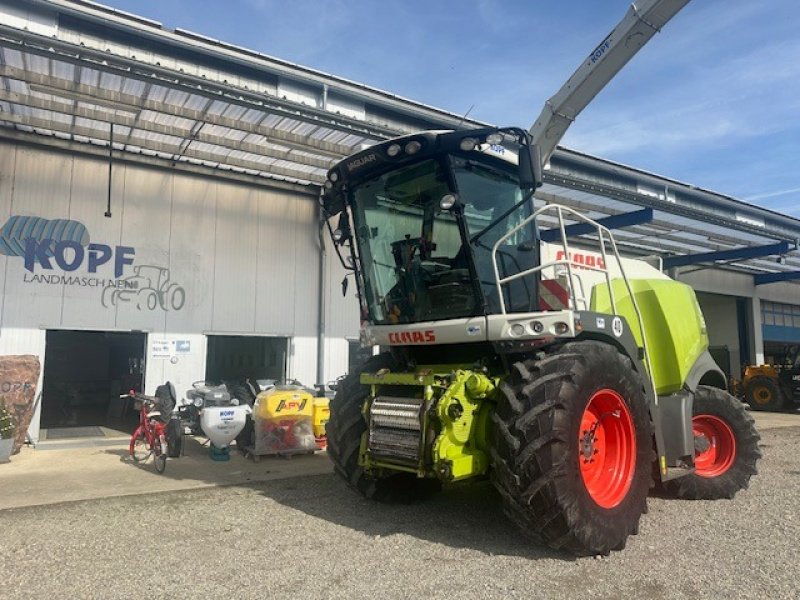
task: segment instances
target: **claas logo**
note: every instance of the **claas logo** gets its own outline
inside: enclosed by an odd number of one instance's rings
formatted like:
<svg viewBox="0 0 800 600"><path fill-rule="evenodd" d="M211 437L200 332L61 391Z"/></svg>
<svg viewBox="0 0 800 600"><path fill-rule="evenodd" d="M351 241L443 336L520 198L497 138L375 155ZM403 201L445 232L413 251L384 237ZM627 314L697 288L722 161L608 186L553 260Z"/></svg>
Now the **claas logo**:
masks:
<svg viewBox="0 0 800 600"><path fill-rule="evenodd" d="M303 410L307 403L307 399L299 400L294 399L290 400L281 400L276 408L276 412L280 412L284 410L283 409L300 411Z"/></svg>
<svg viewBox="0 0 800 600"><path fill-rule="evenodd" d="M432 343L436 341L436 338L434 330L430 330L418 331L412 331L392 332L388 334L389 344L403 344Z"/></svg>

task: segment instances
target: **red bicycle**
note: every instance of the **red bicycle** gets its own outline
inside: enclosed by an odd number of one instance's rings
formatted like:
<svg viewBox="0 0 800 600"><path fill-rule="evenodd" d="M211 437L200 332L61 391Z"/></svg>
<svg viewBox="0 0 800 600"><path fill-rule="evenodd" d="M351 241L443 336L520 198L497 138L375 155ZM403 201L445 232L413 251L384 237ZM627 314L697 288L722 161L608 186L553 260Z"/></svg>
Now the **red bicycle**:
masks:
<svg viewBox="0 0 800 600"><path fill-rule="evenodd" d="M161 413L158 407L159 402L158 398L148 396L132 391L122 397L131 397L134 401L134 406L140 413L139 425L132 435L129 446L129 454L132 460L137 463L143 463L152 455L154 459L154 465L157 473L164 473L168 451L168 446L166 436L166 427L161 418Z"/></svg>

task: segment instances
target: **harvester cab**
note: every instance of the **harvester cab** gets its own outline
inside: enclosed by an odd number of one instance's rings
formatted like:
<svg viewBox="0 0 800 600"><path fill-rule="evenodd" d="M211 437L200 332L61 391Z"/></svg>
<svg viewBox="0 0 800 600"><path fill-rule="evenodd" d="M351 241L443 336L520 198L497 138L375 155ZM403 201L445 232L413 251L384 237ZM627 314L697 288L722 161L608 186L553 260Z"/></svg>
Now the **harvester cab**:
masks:
<svg viewBox="0 0 800 600"><path fill-rule="evenodd" d="M726 379L709 354L705 323L693 292L645 261L622 258L609 229L568 207L534 200L544 168L567 125L654 32L687 2L650 0L635 7L550 102L529 132L514 127L422 132L382 142L342 160L329 171L323 202L335 247L349 255L341 260L354 271L362 317L362 343L385 350L342 381L330 406L327 449L337 472L362 495L379 500L396 501L425 497L446 483L490 475L503 500L506 514L534 539L576 554L603 553L622 548L644 512L653 473L677 496L691 498L729 497L748 483L758 457L757 435L743 405L724 391Z"/></svg>

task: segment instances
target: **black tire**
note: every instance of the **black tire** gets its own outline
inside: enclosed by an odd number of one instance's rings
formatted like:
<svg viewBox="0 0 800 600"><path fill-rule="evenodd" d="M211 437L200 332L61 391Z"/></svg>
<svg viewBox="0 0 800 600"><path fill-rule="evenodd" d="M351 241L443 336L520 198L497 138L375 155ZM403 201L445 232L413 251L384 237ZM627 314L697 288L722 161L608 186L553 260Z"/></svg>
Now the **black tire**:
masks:
<svg viewBox="0 0 800 600"><path fill-rule="evenodd" d="M235 380L237 381L223 381L232 398L236 398L242 404L246 404L250 406L254 406L255 398L252 391L244 381Z"/></svg>
<svg viewBox="0 0 800 600"><path fill-rule="evenodd" d="M730 499L740 490L747 488L751 477L757 473L757 462L761 455L759 445L760 437L755 428L753 419L746 410L743 403L723 390L704 386L698 386L693 403L693 414L695 418L707 415L723 421L731 430L735 443L735 457L731 466L723 473L717 476L702 476L695 473L664 483L664 490L681 499L700 500ZM696 438L696 446L702 441Z"/></svg>
<svg viewBox="0 0 800 600"><path fill-rule="evenodd" d="M505 513L528 536L537 542L577 555L605 554L624 548L627 538L638 531L639 518L646 510L647 495L652 484L652 466L655 455L652 444L652 428L642 380L634 370L631 361L609 344L589 341L568 343L552 354L543 358L516 363L509 377L500 386L500 401L493 419L493 481L504 502ZM590 494L581 474L582 448L578 441L584 411L598 392L603 390L611 390L619 396L630 416L631 434L628 439L635 438L636 448L628 487L622 489L615 505L605 508L596 502Z"/></svg>
<svg viewBox="0 0 800 600"><path fill-rule="evenodd" d="M159 474L163 474L165 472L167 457L167 455L158 448L154 450L154 465L155 469Z"/></svg>
<svg viewBox="0 0 800 600"><path fill-rule="evenodd" d="M330 403L330 419L326 425L327 443L327 453L333 462L335 471L350 487L369 499L387 503L409 503L426 499L441 489L441 483L437 480L421 479L412 474L400 473L383 478L375 478L365 473L358 463L362 435L366 430L366 423L362 415L362 407L369 393L369 387L360 383L361 372L372 372L395 366L389 354L383 354L371 358L364 363L361 368L347 375L337 387L336 395Z"/></svg>
<svg viewBox="0 0 800 600"><path fill-rule="evenodd" d="M247 448L255 445L255 434L254 421L251 415L247 415L245 426L235 439L237 448L240 452L245 453Z"/></svg>
<svg viewBox="0 0 800 600"><path fill-rule="evenodd" d="M166 437L168 449L168 458L178 458L181 456L183 441L183 426L182 421L178 418L171 418L166 425Z"/></svg>
<svg viewBox="0 0 800 600"><path fill-rule="evenodd" d="M786 405L785 399L778 383L775 379L767 376L756 376L748 380L745 391L745 398L751 409L761 411L780 411L784 409Z"/></svg>

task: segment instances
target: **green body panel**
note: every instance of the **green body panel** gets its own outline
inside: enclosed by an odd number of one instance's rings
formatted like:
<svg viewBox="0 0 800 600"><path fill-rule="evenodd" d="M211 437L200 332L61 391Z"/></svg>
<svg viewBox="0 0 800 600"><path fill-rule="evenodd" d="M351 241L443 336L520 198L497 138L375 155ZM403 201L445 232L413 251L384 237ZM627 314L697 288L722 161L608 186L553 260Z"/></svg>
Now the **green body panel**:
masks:
<svg viewBox="0 0 800 600"><path fill-rule="evenodd" d="M368 373L362 373L360 377L360 383L371 386L390 385L428 386L436 384L437 380L436 376L432 373L418 371L414 373L406 372L400 373L386 371L388 372Z"/></svg>
<svg viewBox="0 0 800 600"><path fill-rule="evenodd" d="M630 279L629 283L642 316L651 368L657 394L671 394L682 387L692 367L700 356L708 347L708 339L705 322L694 292L691 287L676 281L664 279ZM624 317L631 328L638 345L642 347L642 336L634 306L623 279L614 279L611 284L618 314ZM592 289L591 310L602 313L613 314L607 284L599 284Z"/></svg>
<svg viewBox="0 0 800 600"><path fill-rule="evenodd" d="M475 443L478 438L487 439L484 430L487 424L486 412L481 413L483 401L495 388L494 383L485 375L468 371L456 371L450 386L446 389L436 406L436 415L442 429L433 446L433 454L435 469L441 478L448 481L455 481L485 473L489 465L487 453Z"/></svg>

